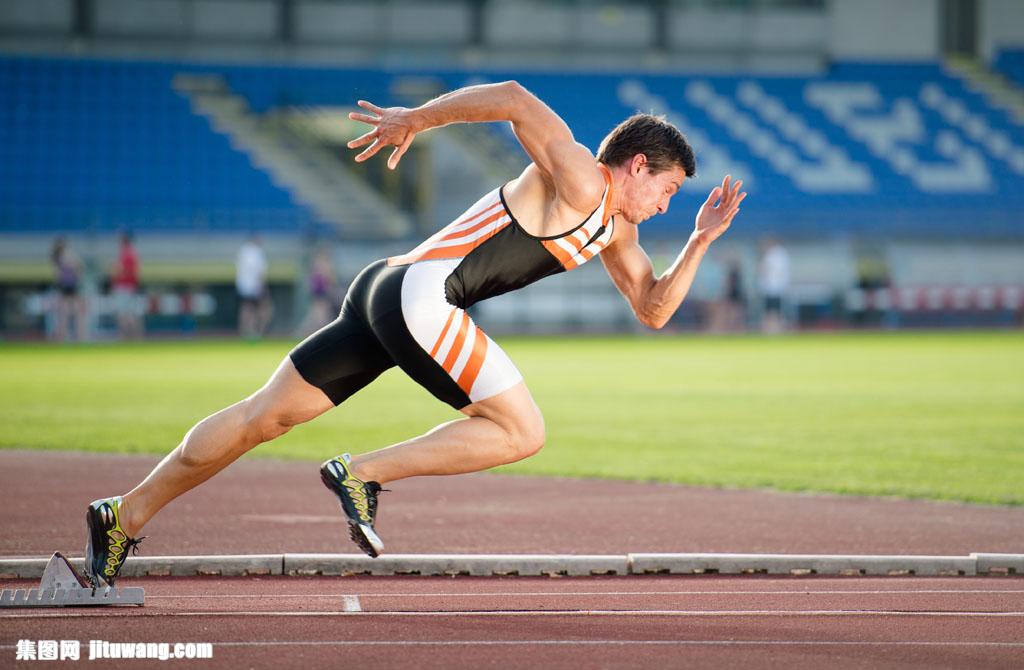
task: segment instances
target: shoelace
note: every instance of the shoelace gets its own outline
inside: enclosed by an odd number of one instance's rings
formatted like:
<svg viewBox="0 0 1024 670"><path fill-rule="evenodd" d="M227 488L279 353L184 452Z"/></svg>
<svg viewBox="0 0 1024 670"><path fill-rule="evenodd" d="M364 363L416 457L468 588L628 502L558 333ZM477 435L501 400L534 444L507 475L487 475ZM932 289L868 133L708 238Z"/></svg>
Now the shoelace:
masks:
<svg viewBox="0 0 1024 670"><path fill-rule="evenodd" d="M137 556L138 552L138 545L148 536L143 536L136 539L129 538L126 543L126 548L131 550L133 556Z"/></svg>

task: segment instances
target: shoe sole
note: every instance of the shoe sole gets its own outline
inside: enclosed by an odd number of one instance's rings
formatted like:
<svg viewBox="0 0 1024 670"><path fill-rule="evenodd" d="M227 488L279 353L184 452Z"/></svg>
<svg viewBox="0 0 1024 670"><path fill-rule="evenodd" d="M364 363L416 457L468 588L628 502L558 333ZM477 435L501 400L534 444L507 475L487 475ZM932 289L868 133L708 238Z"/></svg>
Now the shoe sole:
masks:
<svg viewBox="0 0 1024 670"><path fill-rule="evenodd" d="M321 468L321 478L324 484L338 499L348 524L350 537L361 550L372 558L378 557L383 550L384 544L372 527L364 523L358 522L349 517L345 509L344 502L341 494L336 490L332 479L325 468Z"/></svg>
<svg viewBox="0 0 1024 670"><path fill-rule="evenodd" d="M365 524L359 523L349 520L348 522L351 539L367 554L373 558L377 558L384 547L383 542L371 527Z"/></svg>

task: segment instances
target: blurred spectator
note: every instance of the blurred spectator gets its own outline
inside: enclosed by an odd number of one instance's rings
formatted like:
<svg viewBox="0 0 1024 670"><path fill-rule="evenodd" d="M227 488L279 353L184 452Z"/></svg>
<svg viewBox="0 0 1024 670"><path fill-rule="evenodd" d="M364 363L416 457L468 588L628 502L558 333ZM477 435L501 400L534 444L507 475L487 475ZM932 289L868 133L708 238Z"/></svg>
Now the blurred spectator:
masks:
<svg viewBox="0 0 1024 670"><path fill-rule="evenodd" d="M273 308L267 284L268 261L258 236L252 235L239 250L236 263L236 287L239 299L239 330L242 337L253 339L263 336L272 316Z"/></svg>
<svg viewBox="0 0 1024 670"><path fill-rule="evenodd" d="M775 334L785 331L784 305L790 279L790 262L788 253L777 240L769 238L764 241L759 270L759 287L763 301L763 312L761 324L763 332Z"/></svg>
<svg viewBox="0 0 1024 670"><path fill-rule="evenodd" d="M334 320L337 315L338 308L335 299L337 284L330 255L326 250L319 250L313 260L309 278L310 306L298 329L300 335L308 335Z"/></svg>
<svg viewBox="0 0 1024 670"><path fill-rule="evenodd" d="M736 258L730 258L727 263L720 299L713 304L709 328L714 332L736 332L744 330L745 326L746 302L743 286L741 264Z"/></svg>
<svg viewBox="0 0 1024 670"><path fill-rule="evenodd" d="M61 342L69 340L69 323L73 316L76 335L79 341L86 341L88 332L87 317L87 306L84 298L81 294L81 278L82 268L81 263L65 238L62 236L55 239L51 252L51 260L54 266L56 295L53 304L53 338Z"/></svg>
<svg viewBox="0 0 1024 670"><path fill-rule="evenodd" d="M112 273L112 294L119 335L124 339L137 339L143 336L143 321L138 298L140 283L140 264L138 255L134 246L132 233L126 231L121 234L119 256Z"/></svg>

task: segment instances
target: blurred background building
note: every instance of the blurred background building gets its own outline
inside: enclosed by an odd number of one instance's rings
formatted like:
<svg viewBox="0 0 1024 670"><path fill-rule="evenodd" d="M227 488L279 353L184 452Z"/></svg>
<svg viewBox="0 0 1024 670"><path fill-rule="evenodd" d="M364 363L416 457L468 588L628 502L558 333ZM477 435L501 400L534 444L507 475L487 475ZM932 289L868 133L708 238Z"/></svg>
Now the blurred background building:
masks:
<svg viewBox="0 0 1024 670"><path fill-rule="evenodd" d="M290 333L340 292L365 262L409 249L525 165L525 156L504 124L456 126L421 135L395 173L376 160L357 166L343 143L361 131L344 116L361 97L383 105L414 105L460 85L515 78L548 102L592 150L617 122L636 110L664 113L688 135L698 154L698 177L687 181L668 214L644 223L640 238L660 271L684 244L704 195L728 172L743 179L750 194L733 229L713 248L672 328L733 330L756 326L765 311L758 284L761 250L769 238L786 250L787 281L781 309L789 328L982 326L1021 327L1024 290L1024 3L1014 0L197 0L3 0L0 4L0 330L6 338L34 338L84 332L89 339L116 337L119 313L143 314L147 334L232 333L238 329L236 258L244 242L258 234L266 255L266 298L273 306L270 332ZM636 329L631 313L597 263L480 305L475 316L492 332L605 332ZM123 233L133 232L140 287L134 297L113 290ZM60 266L53 251L58 236L74 265ZM72 268L74 290L57 284ZM81 332L65 321L84 319Z"/></svg>

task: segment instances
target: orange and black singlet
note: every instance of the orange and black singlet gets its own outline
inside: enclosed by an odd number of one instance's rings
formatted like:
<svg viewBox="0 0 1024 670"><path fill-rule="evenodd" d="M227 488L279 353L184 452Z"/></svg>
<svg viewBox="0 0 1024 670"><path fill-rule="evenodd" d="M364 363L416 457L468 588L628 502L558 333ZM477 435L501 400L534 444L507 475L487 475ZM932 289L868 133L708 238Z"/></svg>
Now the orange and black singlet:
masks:
<svg viewBox="0 0 1024 670"><path fill-rule="evenodd" d="M481 300L521 288L549 275L573 269L598 255L612 239L614 221L609 214L612 191L611 173L601 165L607 184L600 204L583 222L568 232L552 237L531 236L513 217L499 187L484 196L457 219L406 254L379 261L365 268L351 285L338 318L294 348L289 356L304 379L322 390L337 405L395 364L438 398L458 409L501 393L523 380L521 375L504 351L475 324L465 309Z"/></svg>
<svg viewBox="0 0 1024 670"><path fill-rule="evenodd" d="M611 240L614 223L608 212L612 195L611 174L602 164L606 187L600 204L587 219L568 232L550 237L531 236L516 220L504 199L502 186L484 196L453 222L429 238L409 253L388 259L388 266L400 266L430 260L458 260L445 282L445 292L449 303L464 309L482 300L521 288L547 276L575 268L597 255Z"/></svg>

